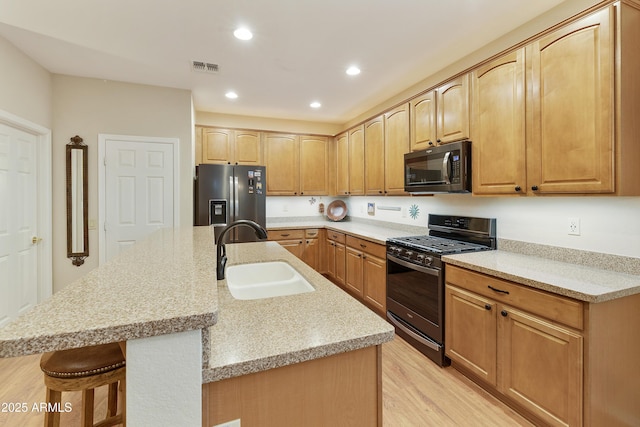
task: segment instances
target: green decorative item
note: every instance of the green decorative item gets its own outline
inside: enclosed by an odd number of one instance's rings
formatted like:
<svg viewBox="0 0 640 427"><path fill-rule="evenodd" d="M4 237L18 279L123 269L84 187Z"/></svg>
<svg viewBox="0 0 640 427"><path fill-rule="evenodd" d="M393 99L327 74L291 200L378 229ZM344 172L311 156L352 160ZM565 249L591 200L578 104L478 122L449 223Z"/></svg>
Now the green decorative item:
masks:
<svg viewBox="0 0 640 427"><path fill-rule="evenodd" d="M419 215L419 207L415 204L414 204L410 206L409 210L409 214L412 219L416 220Z"/></svg>

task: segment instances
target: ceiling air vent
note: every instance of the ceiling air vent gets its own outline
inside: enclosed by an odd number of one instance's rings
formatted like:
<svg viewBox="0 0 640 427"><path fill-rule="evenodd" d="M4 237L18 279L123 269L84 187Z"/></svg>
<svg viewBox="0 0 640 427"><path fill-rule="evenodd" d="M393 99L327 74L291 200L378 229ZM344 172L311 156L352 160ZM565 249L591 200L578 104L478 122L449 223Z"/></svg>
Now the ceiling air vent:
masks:
<svg viewBox="0 0 640 427"><path fill-rule="evenodd" d="M193 71L209 73L213 74L217 74L219 71L219 65L217 64L200 61L194 61L196 60L192 61L192 67Z"/></svg>

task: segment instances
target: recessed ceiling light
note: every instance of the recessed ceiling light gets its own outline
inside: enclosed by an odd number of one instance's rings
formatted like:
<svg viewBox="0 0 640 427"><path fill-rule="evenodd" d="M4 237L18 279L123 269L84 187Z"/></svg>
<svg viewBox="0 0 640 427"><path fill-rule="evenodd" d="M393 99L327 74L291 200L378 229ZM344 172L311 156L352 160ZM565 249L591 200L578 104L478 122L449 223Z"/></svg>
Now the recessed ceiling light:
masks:
<svg viewBox="0 0 640 427"><path fill-rule="evenodd" d="M316 101L315 101L310 104L311 109L312 108L315 108L316 109L321 107L321 103Z"/></svg>
<svg viewBox="0 0 640 427"><path fill-rule="evenodd" d="M353 76L360 74L361 70L356 66L350 66L346 71L347 74Z"/></svg>
<svg viewBox="0 0 640 427"><path fill-rule="evenodd" d="M226 93L225 96L230 99L234 99L238 98L238 95L234 91L230 91Z"/></svg>
<svg viewBox="0 0 640 427"><path fill-rule="evenodd" d="M252 39L253 35L251 31L248 29L244 27L239 27L241 28L236 29L233 34L237 38L241 40L248 40Z"/></svg>

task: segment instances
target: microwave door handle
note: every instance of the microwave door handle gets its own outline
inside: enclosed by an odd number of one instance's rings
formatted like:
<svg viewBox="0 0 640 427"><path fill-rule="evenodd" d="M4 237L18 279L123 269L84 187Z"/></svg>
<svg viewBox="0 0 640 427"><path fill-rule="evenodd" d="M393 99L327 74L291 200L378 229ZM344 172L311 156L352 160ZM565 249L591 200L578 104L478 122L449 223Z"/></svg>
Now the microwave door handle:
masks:
<svg viewBox="0 0 640 427"><path fill-rule="evenodd" d="M443 182L444 180L445 184L450 184L449 169L449 161L451 153L449 150L448 152L446 152L443 159L442 170Z"/></svg>

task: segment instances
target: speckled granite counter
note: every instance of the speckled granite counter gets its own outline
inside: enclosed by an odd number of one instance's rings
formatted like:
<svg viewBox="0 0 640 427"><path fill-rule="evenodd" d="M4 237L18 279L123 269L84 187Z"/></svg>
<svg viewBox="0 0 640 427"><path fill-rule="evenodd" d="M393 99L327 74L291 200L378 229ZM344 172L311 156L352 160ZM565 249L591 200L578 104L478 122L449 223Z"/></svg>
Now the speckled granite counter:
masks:
<svg viewBox="0 0 640 427"><path fill-rule="evenodd" d="M359 237L381 244L385 244L388 238L410 236L424 234L428 234L428 227L409 226L405 226L383 222L357 220L336 222L318 219L312 220L297 221L293 219L289 221L281 219L277 221L271 221L267 218L267 229L272 230L296 228L324 228L353 235Z"/></svg>
<svg viewBox="0 0 640 427"><path fill-rule="evenodd" d="M597 303L640 293L640 276L619 272L601 269L522 254L498 250L482 252L443 256L442 260L448 264L459 266L535 288L570 297L575 299L592 303Z"/></svg>
<svg viewBox="0 0 640 427"><path fill-rule="evenodd" d="M231 245L227 245L228 266L236 264L281 260L288 262L314 286L315 292L257 300L234 300L227 288L226 281L218 281L218 291L220 314L218 323L210 329L210 359L204 368L203 377L204 383L265 370L380 344L392 340L395 331L391 325L319 274L274 241Z"/></svg>
<svg viewBox="0 0 640 427"><path fill-rule="evenodd" d="M0 330L0 357L10 357L152 336L205 328L216 323L218 313L217 294L215 274L215 247L211 230L207 227L160 230L109 262L92 271Z"/></svg>

